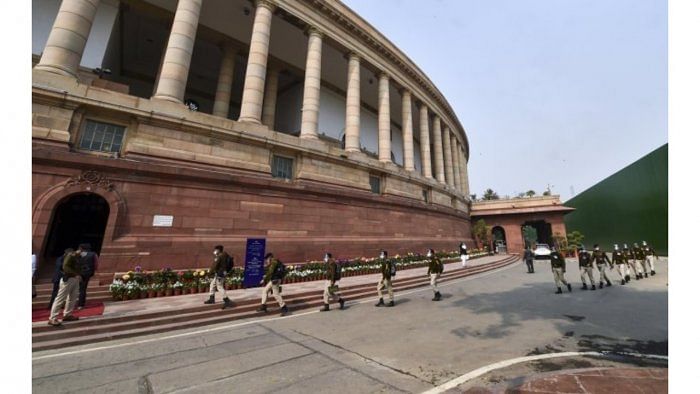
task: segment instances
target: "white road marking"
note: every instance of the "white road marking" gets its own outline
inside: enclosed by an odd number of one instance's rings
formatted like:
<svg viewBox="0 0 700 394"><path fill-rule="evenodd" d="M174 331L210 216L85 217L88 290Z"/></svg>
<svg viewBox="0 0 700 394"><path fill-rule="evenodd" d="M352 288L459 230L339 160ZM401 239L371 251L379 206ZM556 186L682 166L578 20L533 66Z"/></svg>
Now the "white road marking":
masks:
<svg viewBox="0 0 700 394"><path fill-rule="evenodd" d="M492 371L520 363L539 360L565 357L592 356L604 357L614 355L620 355L637 358L644 358L662 360L668 360L668 356L642 354L636 353L608 352L603 352L590 351L586 352L562 352L520 357L502 361L491 364L474 370L458 377L432 389L426 391L421 394L439 394L463 384L469 381Z"/></svg>
<svg viewBox="0 0 700 394"><path fill-rule="evenodd" d="M189 336L202 334L254 324L262 323L304 316L312 314L319 313L318 309L312 311L265 319L258 319L244 322L209 328L177 334L128 342L122 342L115 344L90 348L81 349L59 353L45 355L32 358L32 361L36 361L72 355L117 348L122 348L126 346L136 345ZM504 267L471 276L458 280L444 282L444 286L456 284L494 274L512 268L516 264L510 263ZM423 291L431 289L426 283L426 287L398 293L394 296L397 298ZM368 296L366 300L348 302L347 305L363 304L370 302L374 302L374 298Z"/></svg>

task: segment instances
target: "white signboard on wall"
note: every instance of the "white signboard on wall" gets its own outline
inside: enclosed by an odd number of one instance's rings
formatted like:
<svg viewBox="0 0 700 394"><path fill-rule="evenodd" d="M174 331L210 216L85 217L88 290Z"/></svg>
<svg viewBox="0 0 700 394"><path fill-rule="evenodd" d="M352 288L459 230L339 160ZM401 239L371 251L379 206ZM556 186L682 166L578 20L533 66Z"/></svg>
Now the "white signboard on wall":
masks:
<svg viewBox="0 0 700 394"><path fill-rule="evenodd" d="M153 220L153 227L172 227L174 217L171 215L154 215Z"/></svg>

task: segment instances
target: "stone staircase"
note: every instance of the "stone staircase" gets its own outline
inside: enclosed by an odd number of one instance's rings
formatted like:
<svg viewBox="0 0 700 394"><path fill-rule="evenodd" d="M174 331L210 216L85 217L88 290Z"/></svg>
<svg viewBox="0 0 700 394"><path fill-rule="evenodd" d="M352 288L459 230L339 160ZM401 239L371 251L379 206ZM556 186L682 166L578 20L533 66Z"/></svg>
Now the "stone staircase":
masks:
<svg viewBox="0 0 700 394"><path fill-rule="evenodd" d="M65 323L59 327L52 327L43 322L34 323L32 331L32 351L39 351L157 333L227 322L234 320L267 315L254 311L260 306L259 292L255 292L251 297L234 301L235 307L221 311L221 303L206 306L198 300L197 304L182 308L175 307L159 310L113 316L102 316L86 318L73 322ZM440 278L440 282L455 280L504 267L519 261L520 257L516 255L508 255L503 258L489 263L446 271ZM296 311L323 306L322 293L319 289L301 291L291 294L285 294L294 284L284 285L283 295L290 311ZM372 281L345 286L340 282L343 298L347 301L357 300L376 296L376 282ZM429 281L426 274L403 277L393 281L393 287L396 292L427 286ZM272 298L268 301L269 315L277 315L278 307Z"/></svg>

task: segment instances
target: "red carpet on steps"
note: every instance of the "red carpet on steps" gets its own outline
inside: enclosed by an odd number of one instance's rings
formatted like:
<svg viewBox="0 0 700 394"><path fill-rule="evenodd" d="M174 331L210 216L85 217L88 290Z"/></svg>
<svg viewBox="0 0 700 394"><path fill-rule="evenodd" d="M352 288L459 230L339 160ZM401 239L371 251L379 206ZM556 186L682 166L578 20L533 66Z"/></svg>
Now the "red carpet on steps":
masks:
<svg viewBox="0 0 700 394"><path fill-rule="evenodd" d="M104 311L104 302L87 302L85 307L81 310L74 310L73 315L79 317L86 317L93 316L102 315ZM42 321L43 320L48 321L50 310L46 309L38 309L32 311L32 322ZM59 319L62 319L63 308L59 315Z"/></svg>

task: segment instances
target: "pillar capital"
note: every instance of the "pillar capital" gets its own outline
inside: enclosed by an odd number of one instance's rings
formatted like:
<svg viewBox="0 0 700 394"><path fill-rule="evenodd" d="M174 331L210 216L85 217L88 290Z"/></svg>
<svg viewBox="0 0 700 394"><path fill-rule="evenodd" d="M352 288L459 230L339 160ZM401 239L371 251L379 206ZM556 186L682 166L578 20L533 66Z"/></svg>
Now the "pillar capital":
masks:
<svg viewBox="0 0 700 394"><path fill-rule="evenodd" d="M305 35L310 37L311 36L316 36L322 39L324 35L322 31L317 27L312 25L308 25L305 29L304 32Z"/></svg>
<svg viewBox="0 0 700 394"><path fill-rule="evenodd" d="M343 55L346 60L351 60L360 61L361 59L360 55L355 51L353 50L349 50L351 51L348 51Z"/></svg>
<svg viewBox="0 0 700 394"><path fill-rule="evenodd" d="M257 9L258 8L263 7L268 9L272 12L274 12L277 7L275 3L271 0L253 0L254 3Z"/></svg>

